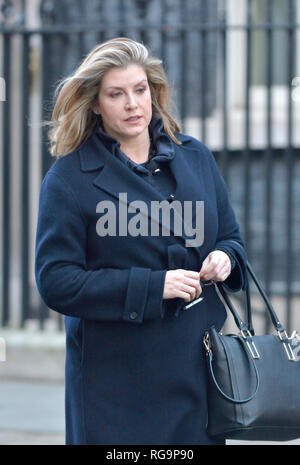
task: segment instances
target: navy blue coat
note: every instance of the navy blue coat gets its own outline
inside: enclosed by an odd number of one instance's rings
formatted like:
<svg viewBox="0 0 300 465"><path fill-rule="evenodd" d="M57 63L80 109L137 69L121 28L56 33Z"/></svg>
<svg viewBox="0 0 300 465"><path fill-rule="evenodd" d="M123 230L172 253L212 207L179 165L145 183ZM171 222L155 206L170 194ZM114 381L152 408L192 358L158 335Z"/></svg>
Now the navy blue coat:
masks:
<svg viewBox="0 0 300 465"><path fill-rule="evenodd" d="M234 255L236 265L226 282L227 289L236 292L244 286L246 257L243 249L231 240L243 244L224 181L219 172L213 156L205 146L194 138L181 134L176 135L183 145L173 144L174 156L170 163L170 169L176 182L173 199L184 201L204 200L204 243L198 247L187 247L185 234L175 235L171 225L171 234L156 236L108 235L104 237L97 234L96 225L100 216L96 208L98 202L110 200L118 208L119 193L127 193L128 203L138 199L144 201L151 211L150 202L166 200L157 190L108 151L94 131L77 150L55 161L43 180L41 188L36 243L36 279L39 292L48 307L65 315L66 339L66 443L118 445L132 444L175 445L220 444L206 434L206 395L207 383L205 361L202 339L205 329L213 325L221 329L226 317L226 311L213 286L203 287L204 300L188 310L182 310L186 303L181 298L166 300L162 299L166 270L180 268L199 271L203 261L212 250L220 247Z"/></svg>

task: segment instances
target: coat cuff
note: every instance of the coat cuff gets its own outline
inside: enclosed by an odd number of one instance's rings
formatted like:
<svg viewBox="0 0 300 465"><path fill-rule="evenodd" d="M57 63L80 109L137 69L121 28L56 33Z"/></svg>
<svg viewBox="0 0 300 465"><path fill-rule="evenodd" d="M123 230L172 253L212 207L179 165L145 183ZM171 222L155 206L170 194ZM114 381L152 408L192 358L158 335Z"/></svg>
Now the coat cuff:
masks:
<svg viewBox="0 0 300 465"><path fill-rule="evenodd" d="M152 271L151 269L132 267L130 271L124 312L123 315L123 320L133 323L141 323L145 320L151 320L162 317L163 313L162 308L162 301L166 270Z"/></svg>
<svg viewBox="0 0 300 465"><path fill-rule="evenodd" d="M160 270L156 271L151 271L148 290L148 295L145 309L144 314L144 320L152 319L150 320L162 318L164 316L163 307L163 293L165 281L165 278L167 270Z"/></svg>

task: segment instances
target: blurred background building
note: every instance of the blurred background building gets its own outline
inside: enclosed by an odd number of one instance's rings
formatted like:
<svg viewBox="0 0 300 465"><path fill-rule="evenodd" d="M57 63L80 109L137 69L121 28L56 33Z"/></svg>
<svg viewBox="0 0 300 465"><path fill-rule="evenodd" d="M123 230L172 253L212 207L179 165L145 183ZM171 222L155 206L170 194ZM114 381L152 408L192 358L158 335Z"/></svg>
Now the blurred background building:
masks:
<svg viewBox="0 0 300 465"><path fill-rule="evenodd" d="M10 340L18 345L16 334L30 334L32 357L38 357L37 348L43 345L59 347L58 358L52 354L42 366L37 361L25 367L28 374L41 376L55 366L62 372L63 321L61 316L44 307L37 292L34 276L34 251L39 189L42 178L53 162L47 150L46 133L41 123L51 115L54 89L59 80L71 73L85 55L98 43L117 36L126 36L144 42L154 54L162 58L169 77L174 104L173 113L182 127L182 131L198 138L212 150L227 184L247 248L249 259L280 314L288 331L300 325L299 309L300 293L300 57L300 0L5 0L0 2L0 75L5 81L6 100L0 103L0 182L0 215L1 219L0 248L1 269L0 332L7 341L7 354L10 349ZM269 329L269 320L264 318L261 305L258 301L254 306L255 319L261 330ZM4 373L14 373L12 352L0 369Z"/></svg>

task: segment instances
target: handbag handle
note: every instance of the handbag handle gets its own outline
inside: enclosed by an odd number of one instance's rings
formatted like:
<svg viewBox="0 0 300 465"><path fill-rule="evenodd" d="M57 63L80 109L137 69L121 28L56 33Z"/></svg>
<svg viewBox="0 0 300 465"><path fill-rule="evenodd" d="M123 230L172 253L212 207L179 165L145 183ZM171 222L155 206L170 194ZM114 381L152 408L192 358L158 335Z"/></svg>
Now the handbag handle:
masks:
<svg viewBox="0 0 300 465"><path fill-rule="evenodd" d="M225 393L224 392L219 385L214 374L213 367L213 355L211 350L208 351L209 363L209 368L211 376L216 387L219 392L225 399L230 401L236 404L240 404L248 402L252 399L254 398L257 393L259 386L259 376L257 368L254 361L250 356L247 350L245 350L249 363L251 366L251 363L254 368L254 369L256 380L256 385L253 394L248 397L244 399L236 399L229 396ZM237 338L241 343L244 347L244 342L242 338L238 336L237 337Z"/></svg>
<svg viewBox="0 0 300 465"><path fill-rule="evenodd" d="M270 301L258 280L249 262L247 260L247 272L253 280L257 288L265 303L270 316L271 320L285 351L289 361L295 361L295 357L291 347L289 338L274 309ZM250 331L247 325L242 321L227 294L221 282L215 282L215 288L219 291L232 314L244 340L245 340L253 358L260 358L252 338L253 335ZM248 307L248 312L251 318L251 307ZM248 295L250 302L250 292Z"/></svg>
<svg viewBox="0 0 300 465"><path fill-rule="evenodd" d="M270 315L273 324L275 328L278 332L280 332L284 331L284 329L272 305L270 300L267 296L265 292L259 282L249 262L247 260L247 270L253 280L263 299L266 305Z"/></svg>
<svg viewBox="0 0 300 465"><path fill-rule="evenodd" d="M252 318L251 302L250 295L250 290L248 277L248 273L247 273L245 281L246 281L245 290L246 296L246 300L247 320L247 324L248 330L252 336L253 334L254 336L255 332L253 327ZM242 253L244 253L244 249L240 243L232 239L228 240L236 245L234 246L238 246L242 251Z"/></svg>
<svg viewBox="0 0 300 465"><path fill-rule="evenodd" d="M267 307L273 324L275 328L278 333L286 333L271 303L259 282L249 262L247 260L246 265L247 272L246 281L246 302L248 325L247 329L253 336L254 332L252 321L252 313L251 304L249 283L248 276L250 275L254 282ZM230 239L229 241L235 244L238 248L243 249L241 244L235 240Z"/></svg>
<svg viewBox="0 0 300 465"><path fill-rule="evenodd" d="M247 321L248 329L251 334L251 335L255 335L255 333L252 320L252 311L250 293L250 288L248 278L248 276L247 276L245 292L246 294L246 303L247 317Z"/></svg>
<svg viewBox="0 0 300 465"><path fill-rule="evenodd" d="M280 321L270 301L258 280L249 262L247 260L246 270L247 268L247 274L251 276L257 288L265 303L275 330L280 334L286 334L285 330ZM237 325L241 332L249 332L249 321L248 322L248 326L242 321L238 313L229 298L227 293L224 288L221 282L217 282L216 285L227 305L232 314ZM247 303L248 321L250 316L250 321L252 321L252 313L250 295L248 278L247 280L246 292L247 298Z"/></svg>

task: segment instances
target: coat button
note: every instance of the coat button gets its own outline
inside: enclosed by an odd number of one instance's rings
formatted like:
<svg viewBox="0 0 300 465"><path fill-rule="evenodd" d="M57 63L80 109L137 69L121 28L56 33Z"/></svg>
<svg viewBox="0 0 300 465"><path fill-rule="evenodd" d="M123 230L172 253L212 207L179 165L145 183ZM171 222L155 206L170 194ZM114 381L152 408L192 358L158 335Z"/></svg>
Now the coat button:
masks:
<svg viewBox="0 0 300 465"><path fill-rule="evenodd" d="M135 320L137 318L138 314L135 312L131 312L129 316L131 318L129 319Z"/></svg>
<svg viewBox="0 0 300 465"><path fill-rule="evenodd" d="M172 202L174 200L175 196L172 194L170 194L167 200L170 202Z"/></svg>

